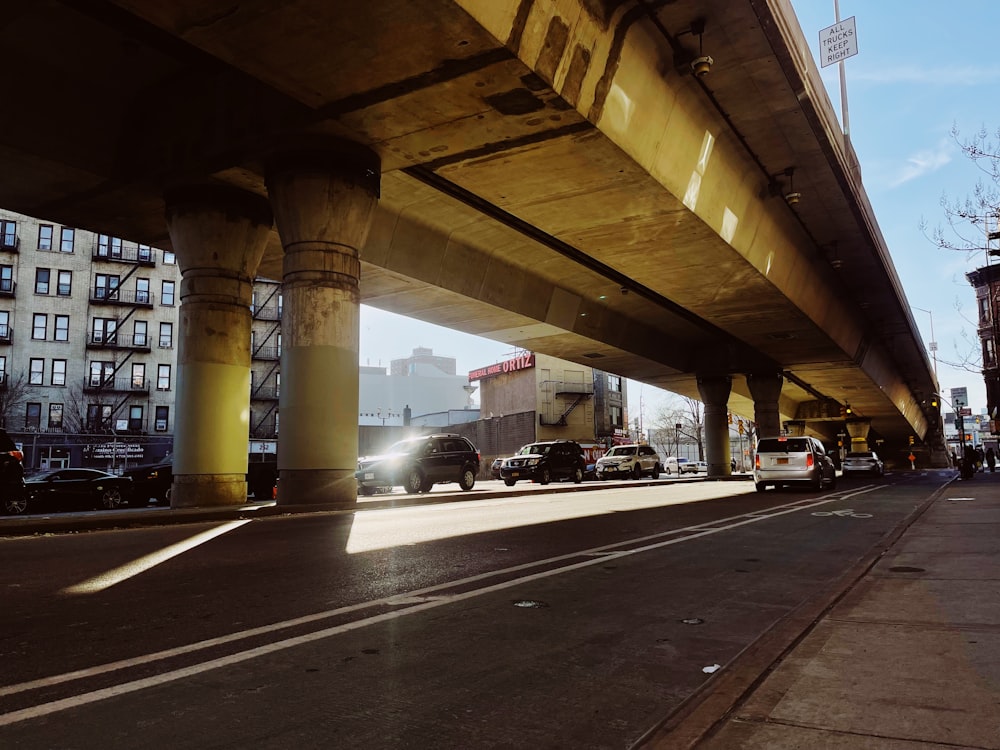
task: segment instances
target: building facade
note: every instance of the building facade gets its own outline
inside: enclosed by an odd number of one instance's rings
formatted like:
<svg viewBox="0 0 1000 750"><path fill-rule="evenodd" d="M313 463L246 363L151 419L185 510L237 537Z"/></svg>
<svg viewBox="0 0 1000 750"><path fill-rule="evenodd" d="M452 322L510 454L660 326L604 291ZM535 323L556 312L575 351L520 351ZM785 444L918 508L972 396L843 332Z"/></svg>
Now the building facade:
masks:
<svg viewBox="0 0 1000 750"><path fill-rule="evenodd" d="M0 211L0 419L9 433L26 447L26 466L30 469L75 465L102 465L159 458L171 442L176 363L175 339L180 275L172 253L119 238Z"/></svg>
<svg viewBox="0 0 1000 750"><path fill-rule="evenodd" d="M997 358L998 322L997 316L1000 311L997 301L1000 294L1000 265L993 264L979 268L965 275L975 290L977 302L977 331L981 342L982 358L982 371L986 390L987 406L987 413L992 418L990 428L993 433L1000 432L996 423L996 419L1000 405L1000 363Z"/></svg>

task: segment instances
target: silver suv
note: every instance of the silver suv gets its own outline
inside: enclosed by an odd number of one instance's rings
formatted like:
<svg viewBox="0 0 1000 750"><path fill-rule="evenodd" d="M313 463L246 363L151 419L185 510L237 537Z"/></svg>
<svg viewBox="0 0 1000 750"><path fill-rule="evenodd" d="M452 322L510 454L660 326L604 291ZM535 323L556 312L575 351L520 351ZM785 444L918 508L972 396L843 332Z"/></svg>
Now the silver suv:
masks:
<svg viewBox="0 0 1000 750"><path fill-rule="evenodd" d="M602 479L617 477L630 477L634 479L640 479L644 474L656 479L662 470L662 464L659 456L650 445L631 444L614 446L597 460L595 469L597 478Z"/></svg>
<svg viewBox="0 0 1000 750"><path fill-rule="evenodd" d="M820 441L810 436L782 437L761 438L758 442L755 460L754 478L757 492L763 492L768 485L776 487L787 485L805 484L813 489L820 489L826 486L832 489L836 487L836 470L833 462Z"/></svg>

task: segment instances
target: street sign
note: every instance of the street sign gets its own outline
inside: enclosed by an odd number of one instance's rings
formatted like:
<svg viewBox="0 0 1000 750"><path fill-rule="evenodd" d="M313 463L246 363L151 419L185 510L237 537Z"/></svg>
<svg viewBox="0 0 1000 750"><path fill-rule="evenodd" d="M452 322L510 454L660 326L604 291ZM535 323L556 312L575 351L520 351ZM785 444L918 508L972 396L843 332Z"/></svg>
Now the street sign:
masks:
<svg viewBox="0 0 1000 750"><path fill-rule="evenodd" d="M963 407L959 409L959 414L964 417L965 416L972 416L972 411L970 407Z"/></svg>
<svg viewBox="0 0 1000 750"><path fill-rule="evenodd" d="M951 401L954 408L957 409L968 406L968 396L966 387L951 388Z"/></svg>
<svg viewBox="0 0 1000 750"><path fill-rule="evenodd" d="M858 54L858 47L856 30L855 17L852 16L824 29L819 32L821 67L825 67L832 64L837 63Z"/></svg>

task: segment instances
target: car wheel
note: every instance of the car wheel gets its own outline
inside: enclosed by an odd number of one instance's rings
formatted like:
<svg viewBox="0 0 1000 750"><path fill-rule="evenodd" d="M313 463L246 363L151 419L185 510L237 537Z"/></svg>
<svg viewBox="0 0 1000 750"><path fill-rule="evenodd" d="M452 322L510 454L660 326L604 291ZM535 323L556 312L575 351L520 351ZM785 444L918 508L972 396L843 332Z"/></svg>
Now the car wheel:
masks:
<svg viewBox="0 0 1000 750"><path fill-rule="evenodd" d="M573 478L573 482L577 484L581 483L583 480L584 473L581 468L577 467L574 473Z"/></svg>
<svg viewBox="0 0 1000 750"><path fill-rule="evenodd" d="M542 470L539 480L539 483L543 485L549 484L551 480L551 475L549 469L546 468Z"/></svg>
<svg viewBox="0 0 1000 750"><path fill-rule="evenodd" d="M460 488L464 491L470 491L474 486L476 478L475 472L470 468L465 468L459 480Z"/></svg>
<svg viewBox="0 0 1000 750"><path fill-rule="evenodd" d="M755 488L757 492L763 492L765 491L767 486L766 483L760 482L756 482L755 484Z"/></svg>
<svg viewBox="0 0 1000 750"><path fill-rule="evenodd" d="M4 514L15 515L21 515L27 513L28 501L26 494L22 493L5 497L3 504Z"/></svg>
<svg viewBox="0 0 1000 750"><path fill-rule="evenodd" d="M99 506L104 509L112 510L120 507L123 503L123 499L120 490L115 487L110 487L103 490L99 497Z"/></svg>
<svg viewBox="0 0 1000 750"><path fill-rule="evenodd" d="M837 483L837 478L835 474L831 477L831 478L829 486L831 490L836 489Z"/></svg>
<svg viewBox="0 0 1000 750"><path fill-rule="evenodd" d="M513 487L516 483L515 479L508 478L503 480L505 485L509 487Z"/></svg>
<svg viewBox="0 0 1000 750"><path fill-rule="evenodd" d="M814 478L810 482L810 488L814 490L821 490L823 485L823 475L821 469Z"/></svg>
<svg viewBox="0 0 1000 750"><path fill-rule="evenodd" d="M404 485L405 490L411 494L417 494L423 491L427 491L424 488L424 478L420 470L414 467L408 471Z"/></svg>
<svg viewBox="0 0 1000 750"><path fill-rule="evenodd" d="M375 494L376 488L368 486L359 486L358 490L360 495L367 496L371 496Z"/></svg>
<svg viewBox="0 0 1000 750"><path fill-rule="evenodd" d="M641 468L638 463L632 467L631 475L632 479L637 480L641 478L642 474Z"/></svg>
<svg viewBox="0 0 1000 750"><path fill-rule="evenodd" d="M652 476L653 479L658 479L660 474L660 466L657 462L657 464L655 464L651 477Z"/></svg>

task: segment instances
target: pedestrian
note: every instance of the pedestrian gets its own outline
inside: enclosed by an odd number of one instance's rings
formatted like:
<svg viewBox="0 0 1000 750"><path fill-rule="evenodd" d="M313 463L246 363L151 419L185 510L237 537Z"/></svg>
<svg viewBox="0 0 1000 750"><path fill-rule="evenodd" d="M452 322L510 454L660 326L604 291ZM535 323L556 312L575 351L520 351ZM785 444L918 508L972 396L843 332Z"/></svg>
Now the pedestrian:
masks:
<svg viewBox="0 0 1000 750"><path fill-rule="evenodd" d="M731 458L731 473L734 473L736 470L736 463L735 458Z"/></svg>
<svg viewBox="0 0 1000 750"><path fill-rule="evenodd" d="M993 448L989 447L986 452L986 462L991 473L995 473L996 459L996 455Z"/></svg>
<svg viewBox="0 0 1000 750"><path fill-rule="evenodd" d="M983 449L980 447L975 450L976 456L976 463L977 471L982 472L984 471L984 463L985 457Z"/></svg>
<svg viewBox="0 0 1000 750"><path fill-rule="evenodd" d="M977 457L975 449L970 445L966 445L963 452L963 458L962 462L961 475L963 479L971 479L975 473L976 461Z"/></svg>

